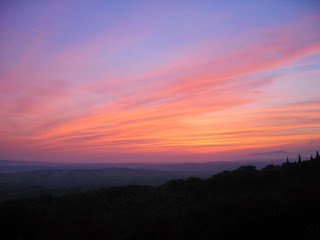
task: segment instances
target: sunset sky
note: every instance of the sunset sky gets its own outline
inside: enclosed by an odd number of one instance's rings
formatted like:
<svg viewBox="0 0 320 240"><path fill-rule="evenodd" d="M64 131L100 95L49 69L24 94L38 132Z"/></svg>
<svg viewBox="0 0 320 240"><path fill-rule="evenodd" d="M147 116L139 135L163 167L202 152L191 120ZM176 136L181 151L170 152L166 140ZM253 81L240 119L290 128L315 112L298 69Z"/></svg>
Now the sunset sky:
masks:
<svg viewBox="0 0 320 240"><path fill-rule="evenodd" d="M320 1L307 0L295 1L216 1L210 0L160 1L88 1L56 1L15 0L0 2L0 159L47 161L94 162L152 162L213 161L243 157L258 152L275 151L302 152L309 153L320 148Z"/></svg>

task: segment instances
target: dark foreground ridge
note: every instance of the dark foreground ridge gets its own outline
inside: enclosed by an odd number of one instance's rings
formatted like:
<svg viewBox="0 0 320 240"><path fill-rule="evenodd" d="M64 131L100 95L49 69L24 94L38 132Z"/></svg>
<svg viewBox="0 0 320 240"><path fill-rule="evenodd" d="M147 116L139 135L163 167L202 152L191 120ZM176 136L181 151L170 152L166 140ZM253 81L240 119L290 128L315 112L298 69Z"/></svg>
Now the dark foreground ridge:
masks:
<svg viewBox="0 0 320 240"><path fill-rule="evenodd" d="M288 161L280 166L270 165L260 170L256 170L255 166L244 166L232 171L224 171L206 180L198 178L190 178L186 180L172 180L159 187L143 186L135 186L115 187L83 193L54 197L47 195L38 198L1 202L0 211L2 222L2 235L7 239L178 239L320 239L320 158L318 153L316 157L304 162L299 158L293 163Z"/></svg>

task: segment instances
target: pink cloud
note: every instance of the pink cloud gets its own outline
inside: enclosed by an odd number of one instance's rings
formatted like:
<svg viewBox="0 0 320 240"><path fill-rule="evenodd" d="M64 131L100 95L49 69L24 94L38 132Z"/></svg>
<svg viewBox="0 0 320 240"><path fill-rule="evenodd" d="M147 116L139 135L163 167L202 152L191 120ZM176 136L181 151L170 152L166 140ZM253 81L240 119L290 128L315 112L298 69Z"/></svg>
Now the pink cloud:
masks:
<svg viewBox="0 0 320 240"><path fill-rule="evenodd" d="M102 50L110 44L116 48L135 46L137 39L126 39L126 33L109 37L103 34L84 45L80 44L57 54L43 64L44 69L24 75L28 68L28 60L34 61L38 58L28 54L21 61L9 74L5 75L1 88L4 95L0 97L7 101L0 104L1 124L3 128L0 132L2 139L7 139L12 149L14 145L32 151L38 149L52 151L70 152L80 150L84 153L96 152L107 153L154 152L158 151L171 152L189 151L198 153L209 152L218 152L239 149L249 149L253 146L262 148L276 146L281 142L285 144L295 143L300 140L315 137L319 132L320 118L318 108L319 100L291 105L253 107L255 103L268 101L260 98L262 92L277 80L277 76L265 76L265 72L285 65L304 56L319 53L320 45L315 35L305 35L292 30L288 31L273 30L262 43L249 43L245 49L231 52L225 55L203 54L203 48L210 52L211 46L201 47L198 55L191 56L186 54L189 58L176 58L164 65L154 69L146 69L139 74L131 75L113 73L105 77L97 78L93 77L89 83L75 78L60 80L48 74L70 72L73 77L81 76L81 69ZM141 81L146 83L127 91L126 84L134 85ZM306 118L305 111L311 112L314 116ZM277 33L275 38L272 33Z"/></svg>

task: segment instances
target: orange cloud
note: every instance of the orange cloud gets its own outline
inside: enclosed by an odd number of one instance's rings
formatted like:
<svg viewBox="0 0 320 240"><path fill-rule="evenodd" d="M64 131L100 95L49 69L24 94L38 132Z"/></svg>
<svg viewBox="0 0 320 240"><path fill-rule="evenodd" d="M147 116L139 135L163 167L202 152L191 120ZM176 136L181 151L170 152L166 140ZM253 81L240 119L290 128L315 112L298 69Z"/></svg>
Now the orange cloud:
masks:
<svg viewBox="0 0 320 240"><path fill-rule="evenodd" d="M309 37L288 31L280 34L276 39L247 47L243 50L216 57L215 59L201 58L201 54L190 59L176 59L165 66L160 66L156 69L147 69L139 75L114 77L108 82L109 77L94 79L90 83L74 80L59 80L49 78L41 81L33 81L32 76L24 76L20 67L4 80L3 91L13 88L4 98L8 101L0 103L1 125L0 138L7 143L6 148L14 146L22 151L33 151L37 149L60 152L99 153L189 152L198 153L218 152L244 149L274 147L280 144L294 144L302 140L317 138L320 132L320 99L290 104L281 103L273 106L267 105L268 99L261 99L261 93L279 78L274 74L266 73L307 55L319 53L320 45L318 41L313 41L314 36ZM52 67L57 71L70 71L76 76L82 75L77 67L85 65L87 59L101 50L105 44L104 37L92 42L88 48L81 50L81 46L57 55L47 66L49 70L52 63L58 63ZM134 85L145 80L147 85L131 86L127 88L126 84ZM44 74L35 73L36 80ZM20 79L11 85L11 79ZM71 67L61 66L70 63ZM23 78L21 87L18 83ZM120 90L115 93L110 90Z"/></svg>

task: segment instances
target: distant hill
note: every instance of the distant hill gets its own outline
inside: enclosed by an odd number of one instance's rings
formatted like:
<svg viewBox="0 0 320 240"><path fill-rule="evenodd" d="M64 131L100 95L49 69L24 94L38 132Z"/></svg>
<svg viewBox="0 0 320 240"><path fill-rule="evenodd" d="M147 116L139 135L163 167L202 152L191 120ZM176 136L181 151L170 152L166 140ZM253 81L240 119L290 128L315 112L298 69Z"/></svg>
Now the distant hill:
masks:
<svg viewBox="0 0 320 240"><path fill-rule="evenodd" d="M258 159L270 159L268 160L277 159L285 159L286 157L293 158L297 158L298 153L293 152L289 152L281 150L276 150L278 151L273 151L261 152L253 153L248 156L249 158Z"/></svg>
<svg viewBox="0 0 320 240"><path fill-rule="evenodd" d="M252 159L249 161L240 160L230 161L223 161L192 163L124 163L60 163L44 162L26 161L4 160L0 160L0 173L13 173L33 171L37 170L60 169L93 169L116 168L143 169L166 171L172 171L205 172L213 174L225 170L231 170L235 169L240 166L245 164L249 164L257 166L257 168L261 168L271 163L277 164L283 161L283 157L276 160L271 160L267 158L259 158L259 162Z"/></svg>
<svg viewBox="0 0 320 240"><path fill-rule="evenodd" d="M27 197L35 197L44 194L48 194L59 195L72 192L91 190L102 187L121 186L131 184L156 186L173 179L185 179L189 177L196 177L205 178L222 171L236 169L245 163L240 161L226 162L182 163L165 164L155 163L104 163L82 164L35 162L4 160L0 160L0 200ZM262 161L258 162L251 162L250 165L254 165L259 169L271 163L278 163L275 161Z"/></svg>
<svg viewBox="0 0 320 240"><path fill-rule="evenodd" d="M286 155L290 154L288 155L295 154L296 156L296 153L287 152L282 150L280 150L276 151L262 152L255 153L249 154L251 155L255 155L253 156L260 155Z"/></svg>
<svg viewBox="0 0 320 240"><path fill-rule="evenodd" d="M146 185L154 186L162 184L172 179L184 179L192 176L203 177L207 177L211 175L210 173L191 171L163 171L143 169L113 168L107 168L103 169L52 169L13 173L4 173L0 174L0 200L5 199L27 197L38 196L45 193L56 194L62 194L66 192L93 189L101 187L120 186L132 184L141 185Z"/></svg>
<svg viewBox="0 0 320 240"><path fill-rule="evenodd" d="M131 185L120 187L103 188L98 190L72 194L56 197L47 194L36 198L0 202L0 211L3 221L1 234L6 239L111 239L115 240L142 239L192 240L203 239L320 239L320 155L316 158L308 161L286 162L281 165L269 165L260 170L253 166L242 166L235 170L222 172L207 179L193 177L183 180L171 180L158 187Z"/></svg>

